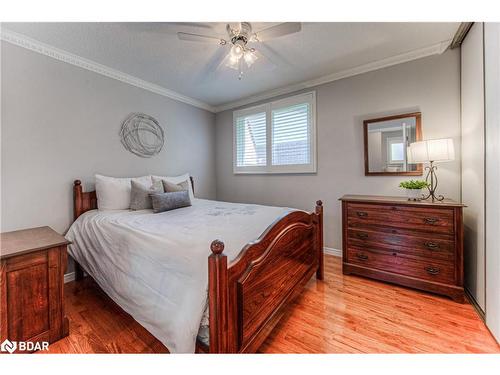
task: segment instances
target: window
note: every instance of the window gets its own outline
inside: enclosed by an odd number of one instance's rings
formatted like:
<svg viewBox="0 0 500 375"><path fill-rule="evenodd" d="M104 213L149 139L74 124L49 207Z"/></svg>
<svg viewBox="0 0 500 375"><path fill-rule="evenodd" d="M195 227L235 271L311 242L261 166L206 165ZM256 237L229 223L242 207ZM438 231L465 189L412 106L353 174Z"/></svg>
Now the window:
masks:
<svg viewBox="0 0 500 375"><path fill-rule="evenodd" d="M315 101L315 92L310 92L255 107L233 112L234 130L234 173L316 173Z"/></svg>
<svg viewBox="0 0 500 375"><path fill-rule="evenodd" d="M402 162L404 161L403 148L403 143L394 143L392 144L391 145L391 162Z"/></svg>
<svg viewBox="0 0 500 375"><path fill-rule="evenodd" d="M389 163L393 164L396 163L402 163L405 161L404 150L404 144L401 138L389 138L387 139L389 159Z"/></svg>
<svg viewBox="0 0 500 375"><path fill-rule="evenodd" d="M266 112L260 112L254 114L244 115L236 119L236 143L237 147L236 160L237 167L266 166L267 162L266 147Z"/></svg>

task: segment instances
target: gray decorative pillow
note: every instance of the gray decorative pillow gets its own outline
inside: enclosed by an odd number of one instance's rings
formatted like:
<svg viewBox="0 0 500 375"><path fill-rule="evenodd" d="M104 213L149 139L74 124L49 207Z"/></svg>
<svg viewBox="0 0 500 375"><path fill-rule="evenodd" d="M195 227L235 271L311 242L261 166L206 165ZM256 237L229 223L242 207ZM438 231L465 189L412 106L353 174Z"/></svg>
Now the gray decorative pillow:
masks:
<svg viewBox="0 0 500 375"><path fill-rule="evenodd" d="M131 183L131 198L130 209L135 210L152 209L152 204L150 194L153 193L163 193L163 186L160 181L153 183L152 187L148 187L142 184L132 180Z"/></svg>
<svg viewBox="0 0 500 375"><path fill-rule="evenodd" d="M150 193L154 213L158 213L184 207L191 206L191 201L189 196L189 192L187 190L183 191L174 192L158 193Z"/></svg>
<svg viewBox="0 0 500 375"><path fill-rule="evenodd" d="M165 192L172 192L185 191L189 190L189 185L188 181L180 182L182 183L176 184L172 183L165 180L161 180L163 184L163 188Z"/></svg>

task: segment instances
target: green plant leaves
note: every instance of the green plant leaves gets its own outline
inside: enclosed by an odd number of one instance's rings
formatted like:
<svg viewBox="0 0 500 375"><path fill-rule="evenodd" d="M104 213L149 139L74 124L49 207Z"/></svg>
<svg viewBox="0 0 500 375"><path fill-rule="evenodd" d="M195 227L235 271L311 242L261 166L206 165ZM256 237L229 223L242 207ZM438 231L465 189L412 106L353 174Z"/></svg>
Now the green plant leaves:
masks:
<svg viewBox="0 0 500 375"><path fill-rule="evenodd" d="M420 189L428 187L429 185L426 181L420 180L411 180L407 181L404 181L399 184L399 187L407 189Z"/></svg>

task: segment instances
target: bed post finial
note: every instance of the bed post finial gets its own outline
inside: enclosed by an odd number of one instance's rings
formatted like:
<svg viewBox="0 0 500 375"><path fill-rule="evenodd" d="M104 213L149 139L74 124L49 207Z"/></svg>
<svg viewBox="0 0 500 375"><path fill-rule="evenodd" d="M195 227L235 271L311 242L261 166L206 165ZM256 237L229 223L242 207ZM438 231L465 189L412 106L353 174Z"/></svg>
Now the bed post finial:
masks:
<svg viewBox="0 0 500 375"><path fill-rule="evenodd" d="M210 247L211 251L215 254L218 255L222 253L224 249L225 246L223 242L219 240L215 240L211 243Z"/></svg>
<svg viewBox="0 0 500 375"><path fill-rule="evenodd" d="M77 186L81 185L81 181L79 180L74 180L74 185Z"/></svg>
<svg viewBox="0 0 500 375"><path fill-rule="evenodd" d="M223 254L224 244L221 240L214 240L210 246L212 253L208 258L208 285L209 319L209 326L210 342L209 347L210 353L226 353L229 351L228 340L228 315L229 311L228 302L228 277L227 256Z"/></svg>
<svg viewBox="0 0 500 375"><path fill-rule="evenodd" d="M318 215L323 212L323 202L321 200L317 200L319 201L316 201L316 207L315 211Z"/></svg>

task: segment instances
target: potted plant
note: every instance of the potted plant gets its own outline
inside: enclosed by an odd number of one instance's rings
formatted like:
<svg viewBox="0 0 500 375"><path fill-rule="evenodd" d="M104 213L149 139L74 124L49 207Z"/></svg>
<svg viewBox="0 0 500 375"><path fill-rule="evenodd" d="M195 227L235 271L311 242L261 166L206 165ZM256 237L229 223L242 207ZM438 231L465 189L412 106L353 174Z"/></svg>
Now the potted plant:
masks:
<svg viewBox="0 0 500 375"><path fill-rule="evenodd" d="M423 196L422 189L428 187L428 183L426 181L420 180L410 180L408 181L404 181L399 184L399 187L406 189L408 200L412 200L416 201L421 200Z"/></svg>

